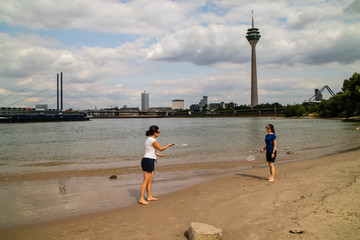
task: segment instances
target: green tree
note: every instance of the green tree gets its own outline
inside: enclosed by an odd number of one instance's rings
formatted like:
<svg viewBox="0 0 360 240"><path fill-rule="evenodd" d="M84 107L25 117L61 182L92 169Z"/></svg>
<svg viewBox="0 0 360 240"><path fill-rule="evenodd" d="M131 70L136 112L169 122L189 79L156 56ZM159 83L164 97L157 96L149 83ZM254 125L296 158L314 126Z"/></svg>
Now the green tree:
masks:
<svg viewBox="0 0 360 240"><path fill-rule="evenodd" d="M344 101L344 111L345 116L356 116L360 114L360 74L356 73L354 73L352 77L344 80L342 89L343 93Z"/></svg>
<svg viewBox="0 0 360 240"><path fill-rule="evenodd" d="M285 107L284 108L284 113L286 117L300 116L304 116L307 112L304 106L302 105L297 104L295 105L288 105Z"/></svg>
<svg viewBox="0 0 360 240"><path fill-rule="evenodd" d="M345 79L343 83L342 92L337 93L328 100L325 100L321 102L318 108L318 113L320 117L345 117L358 116L360 113L360 74L355 72L350 79Z"/></svg>
<svg viewBox="0 0 360 240"><path fill-rule="evenodd" d="M325 100L320 103L318 110L318 115L321 117L335 117L340 116L342 115L343 103L343 93L338 93L330 98L329 100Z"/></svg>
<svg viewBox="0 0 360 240"><path fill-rule="evenodd" d="M306 114L306 110L304 106L302 105L298 105L295 112L296 114L296 116L304 116Z"/></svg>

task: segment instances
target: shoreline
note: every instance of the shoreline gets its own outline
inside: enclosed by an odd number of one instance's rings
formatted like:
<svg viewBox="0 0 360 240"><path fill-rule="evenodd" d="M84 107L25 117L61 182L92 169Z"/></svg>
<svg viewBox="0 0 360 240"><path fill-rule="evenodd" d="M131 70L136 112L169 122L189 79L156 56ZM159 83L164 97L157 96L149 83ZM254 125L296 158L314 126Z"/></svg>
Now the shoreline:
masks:
<svg viewBox="0 0 360 240"><path fill-rule="evenodd" d="M141 173L141 167L137 165L135 166L125 166L117 167L80 169L62 170L42 172L0 174L0 183L13 182L48 180L61 180L73 177L102 177L107 178L114 175L120 176L128 174L132 174ZM199 170L206 170L219 169L224 170L225 173L232 168L237 168L242 169L262 167L262 165L266 165L265 156L261 155L254 161L246 162L246 156L242 156L230 157L228 161L225 161L218 159L207 162L200 162L198 163L194 162L179 164L165 164L161 163L156 165L156 172L163 172L186 171L190 169ZM328 153L323 153L313 156L307 156L307 153L294 153L291 151L278 156L280 160L277 160L277 164L285 164L293 162L310 160L318 158L330 156L360 149L360 145L356 143L347 149ZM45 163L33 165L36 166L56 166L60 163ZM69 164L66 161L63 165Z"/></svg>
<svg viewBox="0 0 360 240"><path fill-rule="evenodd" d="M323 157L284 163L280 161L276 166L276 180L273 184L265 181L268 171L266 167L249 169L233 172L223 176L216 176L208 181L196 184L177 191L157 196L156 181L153 186L153 192L156 197L160 197L160 201L152 202L148 207L135 203L127 207L52 221L0 229L0 235L8 239L120 239L124 236L128 239L186 239L183 235L190 223L196 221L207 223L223 229L223 239L302 239L356 239L360 234L360 207L358 203L359 196L360 150L356 149ZM305 232L297 236L288 232L294 228L302 228Z"/></svg>

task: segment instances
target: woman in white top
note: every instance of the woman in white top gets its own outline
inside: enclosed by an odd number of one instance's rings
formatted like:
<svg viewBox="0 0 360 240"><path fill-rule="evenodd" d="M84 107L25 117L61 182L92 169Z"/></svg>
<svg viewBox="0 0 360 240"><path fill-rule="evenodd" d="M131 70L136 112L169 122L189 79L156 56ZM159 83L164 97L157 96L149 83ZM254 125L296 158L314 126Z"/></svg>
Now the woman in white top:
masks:
<svg viewBox="0 0 360 240"><path fill-rule="evenodd" d="M141 186L140 191L140 196L139 203L147 205L150 201L159 200L156 198L152 197L151 192L151 186L154 174L154 166L157 156L163 157L164 155L157 152L156 150L163 151L169 147L173 145L171 143L164 147L161 147L158 143L156 139L159 135L160 131L158 126L153 125L147 130L146 135L148 137L145 142L145 153L142 159L141 164L143 171L144 175L144 179ZM144 198L145 190L147 190L147 202Z"/></svg>

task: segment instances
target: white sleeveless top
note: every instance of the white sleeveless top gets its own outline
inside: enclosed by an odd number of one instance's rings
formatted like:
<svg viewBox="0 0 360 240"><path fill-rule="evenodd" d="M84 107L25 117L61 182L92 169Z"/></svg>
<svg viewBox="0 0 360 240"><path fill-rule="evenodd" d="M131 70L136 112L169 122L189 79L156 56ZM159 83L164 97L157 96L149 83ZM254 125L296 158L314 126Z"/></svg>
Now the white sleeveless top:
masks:
<svg viewBox="0 0 360 240"><path fill-rule="evenodd" d="M154 142L156 142L156 139L152 137L148 137L145 142L145 152L144 157L147 158L156 159L156 149L153 145Z"/></svg>

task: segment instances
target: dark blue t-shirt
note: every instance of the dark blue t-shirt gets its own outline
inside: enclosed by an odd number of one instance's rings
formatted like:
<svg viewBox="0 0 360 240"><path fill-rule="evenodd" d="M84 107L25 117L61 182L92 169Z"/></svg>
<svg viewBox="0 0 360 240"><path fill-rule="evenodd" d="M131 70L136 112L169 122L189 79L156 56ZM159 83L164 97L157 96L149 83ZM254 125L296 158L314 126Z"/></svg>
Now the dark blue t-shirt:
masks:
<svg viewBox="0 0 360 240"><path fill-rule="evenodd" d="M275 134L268 134L265 136L266 148L266 152L273 152L274 146L274 140L277 138Z"/></svg>

